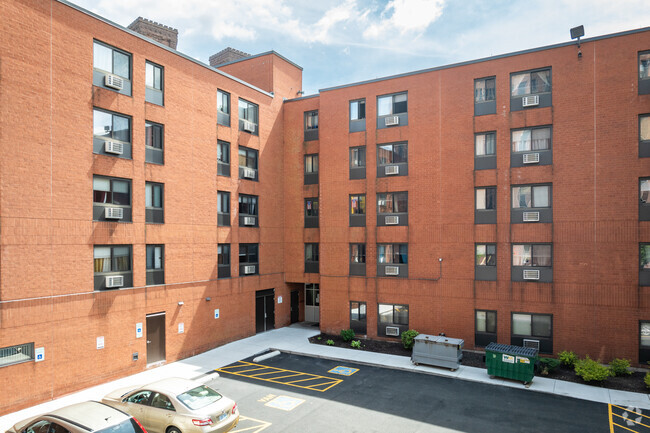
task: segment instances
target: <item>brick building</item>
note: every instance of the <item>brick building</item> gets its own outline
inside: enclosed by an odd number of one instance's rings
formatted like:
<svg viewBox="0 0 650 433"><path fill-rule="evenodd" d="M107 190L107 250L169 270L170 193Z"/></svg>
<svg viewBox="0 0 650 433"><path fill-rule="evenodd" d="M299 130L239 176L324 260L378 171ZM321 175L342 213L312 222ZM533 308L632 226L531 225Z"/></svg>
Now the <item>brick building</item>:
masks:
<svg viewBox="0 0 650 433"><path fill-rule="evenodd" d="M539 346L544 354L569 349L605 361L621 356L643 365L650 355L650 28L568 43L321 90L318 95L301 97L302 69L274 51L233 60L214 68L61 0L26 2L11 0L3 6L0 87L0 388L14 390L0 397L0 415L93 384L192 355L242 337L301 320L318 322L325 333L350 328L369 337L396 338L404 329L463 338L467 348L481 347L491 341Z"/></svg>

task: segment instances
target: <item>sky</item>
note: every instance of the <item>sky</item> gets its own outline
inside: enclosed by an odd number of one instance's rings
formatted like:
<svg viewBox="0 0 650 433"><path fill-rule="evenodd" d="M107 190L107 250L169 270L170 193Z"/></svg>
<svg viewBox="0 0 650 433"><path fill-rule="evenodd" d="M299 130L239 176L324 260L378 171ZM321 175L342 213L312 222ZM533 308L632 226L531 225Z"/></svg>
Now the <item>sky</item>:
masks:
<svg viewBox="0 0 650 433"><path fill-rule="evenodd" d="M542 1L520 0L300 0L70 0L78 5L125 27L139 16L176 28L179 32L178 51L207 64L209 56L229 46L253 55L273 50L302 67L305 96L315 94L320 89L403 73L570 41L570 28L584 24L586 38L650 26L650 9L646 0L550 0Z"/></svg>

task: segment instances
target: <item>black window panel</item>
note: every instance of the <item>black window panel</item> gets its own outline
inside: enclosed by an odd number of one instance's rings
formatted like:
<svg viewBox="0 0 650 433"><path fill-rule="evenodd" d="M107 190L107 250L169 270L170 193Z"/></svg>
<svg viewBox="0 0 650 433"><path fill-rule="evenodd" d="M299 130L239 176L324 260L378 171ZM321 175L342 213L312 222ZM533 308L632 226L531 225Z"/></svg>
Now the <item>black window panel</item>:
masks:
<svg viewBox="0 0 650 433"><path fill-rule="evenodd" d="M99 176L94 176L93 181L94 188L93 193L93 199L94 203L105 204L109 204L129 206L131 205L130 196L131 184L131 180L125 179L110 178ZM106 185L109 189L107 190Z"/></svg>
<svg viewBox="0 0 650 433"><path fill-rule="evenodd" d="M495 84L495 78L486 78L484 79L475 80L475 102L479 103L482 102L492 101L496 99Z"/></svg>
<svg viewBox="0 0 650 433"><path fill-rule="evenodd" d="M366 150L365 146L356 147L350 148L350 168L356 168L365 167L366 163Z"/></svg>
<svg viewBox="0 0 650 433"><path fill-rule="evenodd" d="M146 245L146 270L157 270L164 269L164 245Z"/></svg>
<svg viewBox="0 0 650 433"><path fill-rule="evenodd" d="M218 191L218 212L225 214L229 214L230 212L230 193L228 192Z"/></svg>
<svg viewBox="0 0 650 433"><path fill-rule="evenodd" d="M365 119L366 115L365 108L365 100L356 100L350 102L350 120L361 120Z"/></svg>
<svg viewBox="0 0 650 433"><path fill-rule="evenodd" d="M351 263L366 263L366 244L360 243L362 244L350 244L350 257Z"/></svg>
<svg viewBox="0 0 650 433"><path fill-rule="evenodd" d="M406 143L400 143L398 144L384 144L378 146L378 159L379 165L406 163L408 162L408 154L407 149L408 147Z"/></svg>
<svg viewBox="0 0 650 433"><path fill-rule="evenodd" d="M306 244L305 245L305 260L315 262L319 261L319 244L317 243L308 243Z"/></svg>
<svg viewBox="0 0 650 433"><path fill-rule="evenodd" d="M239 244L239 263L258 263L258 244Z"/></svg>
<svg viewBox="0 0 650 433"><path fill-rule="evenodd" d="M317 198L308 198L310 199L305 199L305 216L310 217L317 217L318 215L318 206L319 202Z"/></svg>
<svg viewBox="0 0 650 433"><path fill-rule="evenodd" d="M217 90L217 110L225 114L230 114L230 94L221 90Z"/></svg>
<svg viewBox="0 0 650 433"><path fill-rule="evenodd" d="M240 147L239 150L239 166L254 169L258 169L258 154L257 150Z"/></svg>
<svg viewBox="0 0 650 433"><path fill-rule="evenodd" d="M218 247L218 264L219 266L224 265L230 265L230 245L228 244L219 244Z"/></svg>
<svg viewBox="0 0 650 433"><path fill-rule="evenodd" d="M381 193L377 194L377 210L378 214L403 213L408 213L408 192L396 192L394 193Z"/></svg>
<svg viewBox="0 0 650 433"><path fill-rule="evenodd" d="M249 195L239 195L239 213L241 214L257 216L258 214L258 197Z"/></svg>
<svg viewBox="0 0 650 433"><path fill-rule="evenodd" d="M496 266L496 244L476 244L476 266Z"/></svg>
<svg viewBox="0 0 650 433"><path fill-rule="evenodd" d="M218 153L217 151L218 162L226 164L230 164L230 143L224 141L218 140L218 148L217 146Z"/></svg>
<svg viewBox="0 0 650 433"><path fill-rule="evenodd" d="M163 125L147 121L145 122L146 138L146 145L153 148L158 149L163 149Z"/></svg>

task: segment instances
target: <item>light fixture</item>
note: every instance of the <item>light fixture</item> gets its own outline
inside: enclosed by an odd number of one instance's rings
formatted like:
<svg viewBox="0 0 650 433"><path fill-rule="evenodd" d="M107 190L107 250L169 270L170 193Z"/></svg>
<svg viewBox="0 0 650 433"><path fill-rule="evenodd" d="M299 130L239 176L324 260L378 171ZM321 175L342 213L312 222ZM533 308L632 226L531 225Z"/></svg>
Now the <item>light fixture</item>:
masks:
<svg viewBox="0 0 650 433"><path fill-rule="evenodd" d="M205 299L207 302L211 301L211 297L206 297L206 299Z"/></svg>
<svg viewBox="0 0 650 433"><path fill-rule="evenodd" d="M570 30L571 39L577 39L578 51L578 58L582 58L582 53L580 49L580 37L584 36L584 27L585 26L581 25L580 26L572 28Z"/></svg>
<svg viewBox="0 0 650 433"><path fill-rule="evenodd" d="M184 305L184 302L183 301L179 301L178 304L180 306Z"/></svg>

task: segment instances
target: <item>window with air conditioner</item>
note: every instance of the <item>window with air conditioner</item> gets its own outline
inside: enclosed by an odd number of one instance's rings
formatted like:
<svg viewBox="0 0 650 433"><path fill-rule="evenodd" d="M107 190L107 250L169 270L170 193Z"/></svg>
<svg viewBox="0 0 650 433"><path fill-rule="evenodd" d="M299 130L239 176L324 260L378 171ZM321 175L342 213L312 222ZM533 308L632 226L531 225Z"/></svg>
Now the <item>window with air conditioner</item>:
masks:
<svg viewBox="0 0 650 433"><path fill-rule="evenodd" d="M404 142L402 143L391 143L378 145L377 152L377 177L381 177L404 176L408 175L408 144Z"/></svg>
<svg viewBox="0 0 650 433"><path fill-rule="evenodd" d="M639 257L640 261L639 274L639 286L650 286L650 243L641 243Z"/></svg>
<svg viewBox="0 0 650 433"><path fill-rule="evenodd" d="M225 227L230 226L230 192L222 191L217 191L217 208L218 212L217 219L217 225Z"/></svg>
<svg viewBox="0 0 650 433"><path fill-rule="evenodd" d="M366 243L350 243L350 261L349 274L356 276L366 276Z"/></svg>
<svg viewBox="0 0 650 433"><path fill-rule="evenodd" d="M108 288L129 287L133 287L132 266L132 249L131 245L95 245L93 249L94 261L94 290L103 290ZM122 283L121 287L118 283Z"/></svg>
<svg viewBox="0 0 650 433"><path fill-rule="evenodd" d="M229 128L231 124L230 117L231 113L230 100L230 94L222 90L217 89L217 124L225 126Z"/></svg>
<svg viewBox="0 0 650 433"><path fill-rule="evenodd" d="M304 156L304 184L307 185L314 184L318 184L319 180L319 154L310 154Z"/></svg>
<svg viewBox="0 0 650 433"><path fill-rule="evenodd" d="M491 114L496 114L496 77L487 77L474 80L474 115L477 116Z"/></svg>
<svg viewBox="0 0 650 433"><path fill-rule="evenodd" d="M222 140L217 140L217 160L218 164L217 169L217 175L223 176L230 177L230 143Z"/></svg>
<svg viewBox="0 0 650 433"><path fill-rule="evenodd" d="M131 180L127 179L108 177L95 175L93 178L93 221L132 222L131 196Z"/></svg>
<svg viewBox="0 0 650 433"><path fill-rule="evenodd" d="M163 141L164 143L164 125L148 121L147 121L145 123L145 162L155 164L164 164Z"/></svg>
<svg viewBox="0 0 650 433"><path fill-rule="evenodd" d="M553 282L552 257L552 244L512 244L512 258L511 277L512 281Z"/></svg>
<svg viewBox="0 0 650 433"><path fill-rule="evenodd" d="M496 224L497 220L497 209L496 205L497 195L497 190L495 186L487 186L485 187L481 187L475 188L475 224Z"/></svg>
<svg viewBox="0 0 650 433"><path fill-rule="evenodd" d="M238 103L239 113L239 130L244 131L250 133L254 135L259 135L258 118L258 109L259 111L258 105L240 98Z"/></svg>
<svg viewBox="0 0 650 433"><path fill-rule="evenodd" d="M131 117L96 108L93 108L93 153L103 155L127 159L131 159L132 155L132 140Z"/></svg>
<svg viewBox="0 0 650 433"><path fill-rule="evenodd" d="M245 243L247 244L239 244L239 270L240 276L254 275L259 274L259 249L258 244Z"/></svg>
<svg viewBox="0 0 650 433"><path fill-rule="evenodd" d="M304 213L305 225L304 223L305 228L319 228L319 219L318 215L319 211L319 202L318 198L307 198L304 200L305 206L305 215Z"/></svg>
<svg viewBox="0 0 650 433"><path fill-rule="evenodd" d="M377 276L397 276L405 278L408 277L408 244L377 244ZM397 273L395 273L395 268L397 268Z"/></svg>
<svg viewBox="0 0 650 433"><path fill-rule="evenodd" d="M541 165L552 165L552 129L549 125L540 127L521 129L511 131L511 167L527 167Z"/></svg>
<svg viewBox="0 0 650 433"><path fill-rule="evenodd" d="M164 245L146 245L146 285L160 285L165 283L164 276Z"/></svg>
<svg viewBox="0 0 650 433"><path fill-rule="evenodd" d="M366 131L366 106L365 99L358 99L350 101L349 105L350 109L349 114L349 133L355 132Z"/></svg>
<svg viewBox="0 0 650 433"><path fill-rule="evenodd" d="M524 347L524 343L530 346L535 345L535 341L539 341L539 350L543 353L553 353L553 315L547 314L521 313L517 312L512 314L511 319L511 345L520 346Z"/></svg>
<svg viewBox="0 0 650 433"><path fill-rule="evenodd" d="M490 281L496 281L497 275L496 244L475 244L475 280Z"/></svg>
<svg viewBox="0 0 650 433"><path fill-rule="evenodd" d="M519 185L511 187L511 223L534 223L539 222L552 223L552 184L537 184L535 185Z"/></svg>
<svg viewBox="0 0 650 433"><path fill-rule="evenodd" d="M239 156L239 178L249 180L258 181L259 178L258 173L258 151L254 149L247 148L240 145L238 154Z"/></svg>
<svg viewBox="0 0 650 433"><path fill-rule="evenodd" d="M149 61L145 61L145 101L151 103L162 106L164 105L164 68L161 66Z"/></svg>
<svg viewBox="0 0 650 433"><path fill-rule="evenodd" d="M93 43L93 85L114 91L126 95L131 96L132 92L131 76L132 66L132 57L130 53L111 46L102 42L95 40Z"/></svg>
<svg viewBox="0 0 650 433"><path fill-rule="evenodd" d="M639 115L639 157L645 158L650 157L650 114Z"/></svg>
<svg viewBox="0 0 650 433"><path fill-rule="evenodd" d="M484 132L475 134L475 146L474 168L475 170L494 169L496 168L496 132L492 131L493 132Z"/></svg>
<svg viewBox="0 0 650 433"><path fill-rule="evenodd" d="M497 311L491 310L475 310L475 346L484 347L493 342L497 342Z"/></svg>
<svg viewBox="0 0 650 433"><path fill-rule="evenodd" d="M408 92L401 92L377 97L377 129L381 129L400 126L404 126L408 124Z"/></svg>
<svg viewBox="0 0 650 433"><path fill-rule="evenodd" d="M312 110L304 113L304 140L307 141L318 140L318 110Z"/></svg>
<svg viewBox="0 0 650 433"><path fill-rule="evenodd" d="M377 336L383 336L400 337L401 333L409 329L409 306L401 304L386 304L380 303L378 306L378 323ZM394 328L398 328L398 332L396 333Z"/></svg>
<svg viewBox="0 0 650 433"><path fill-rule="evenodd" d="M145 219L146 223L156 223L160 224L164 223L164 187L163 183L147 182L145 184Z"/></svg>
<svg viewBox="0 0 650 433"><path fill-rule="evenodd" d="M359 146L350 148L350 164L349 177L351 180L356 179L366 179L366 146Z"/></svg>
<svg viewBox="0 0 650 433"><path fill-rule="evenodd" d="M319 273L319 243L305 243L305 273Z"/></svg>
<svg viewBox="0 0 650 433"><path fill-rule="evenodd" d="M258 216L259 218L258 196L250 195L240 194L238 198L239 202L239 223L240 227L258 227L259 225Z"/></svg>
<svg viewBox="0 0 650 433"><path fill-rule="evenodd" d="M230 244L218 244L217 250L218 254L218 278L229 278L231 275L231 269L230 248Z"/></svg>
<svg viewBox="0 0 650 433"><path fill-rule="evenodd" d="M349 196L350 211L349 222L350 227L366 227L366 194L353 194Z"/></svg>
<svg viewBox="0 0 650 433"><path fill-rule="evenodd" d="M639 77L638 84L638 94L641 95L650 94L650 51L643 51L638 54Z"/></svg>
<svg viewBox="0 0 650 433"><path fill-rule="evenodd" d="M549 107L552 105L552 92L551 67L513 73L510 76L511 86L510 107L511 111L517 111L534 108Z"/></svg>
<svg viewBox="0 0 650 433"><path fill-rule="evenodd" d="M391 192L387 193L377 193L377 226L395 225L404 226L408 226L408 192ZM397 217L397 221L393 218L389 217Z"/></svg>

